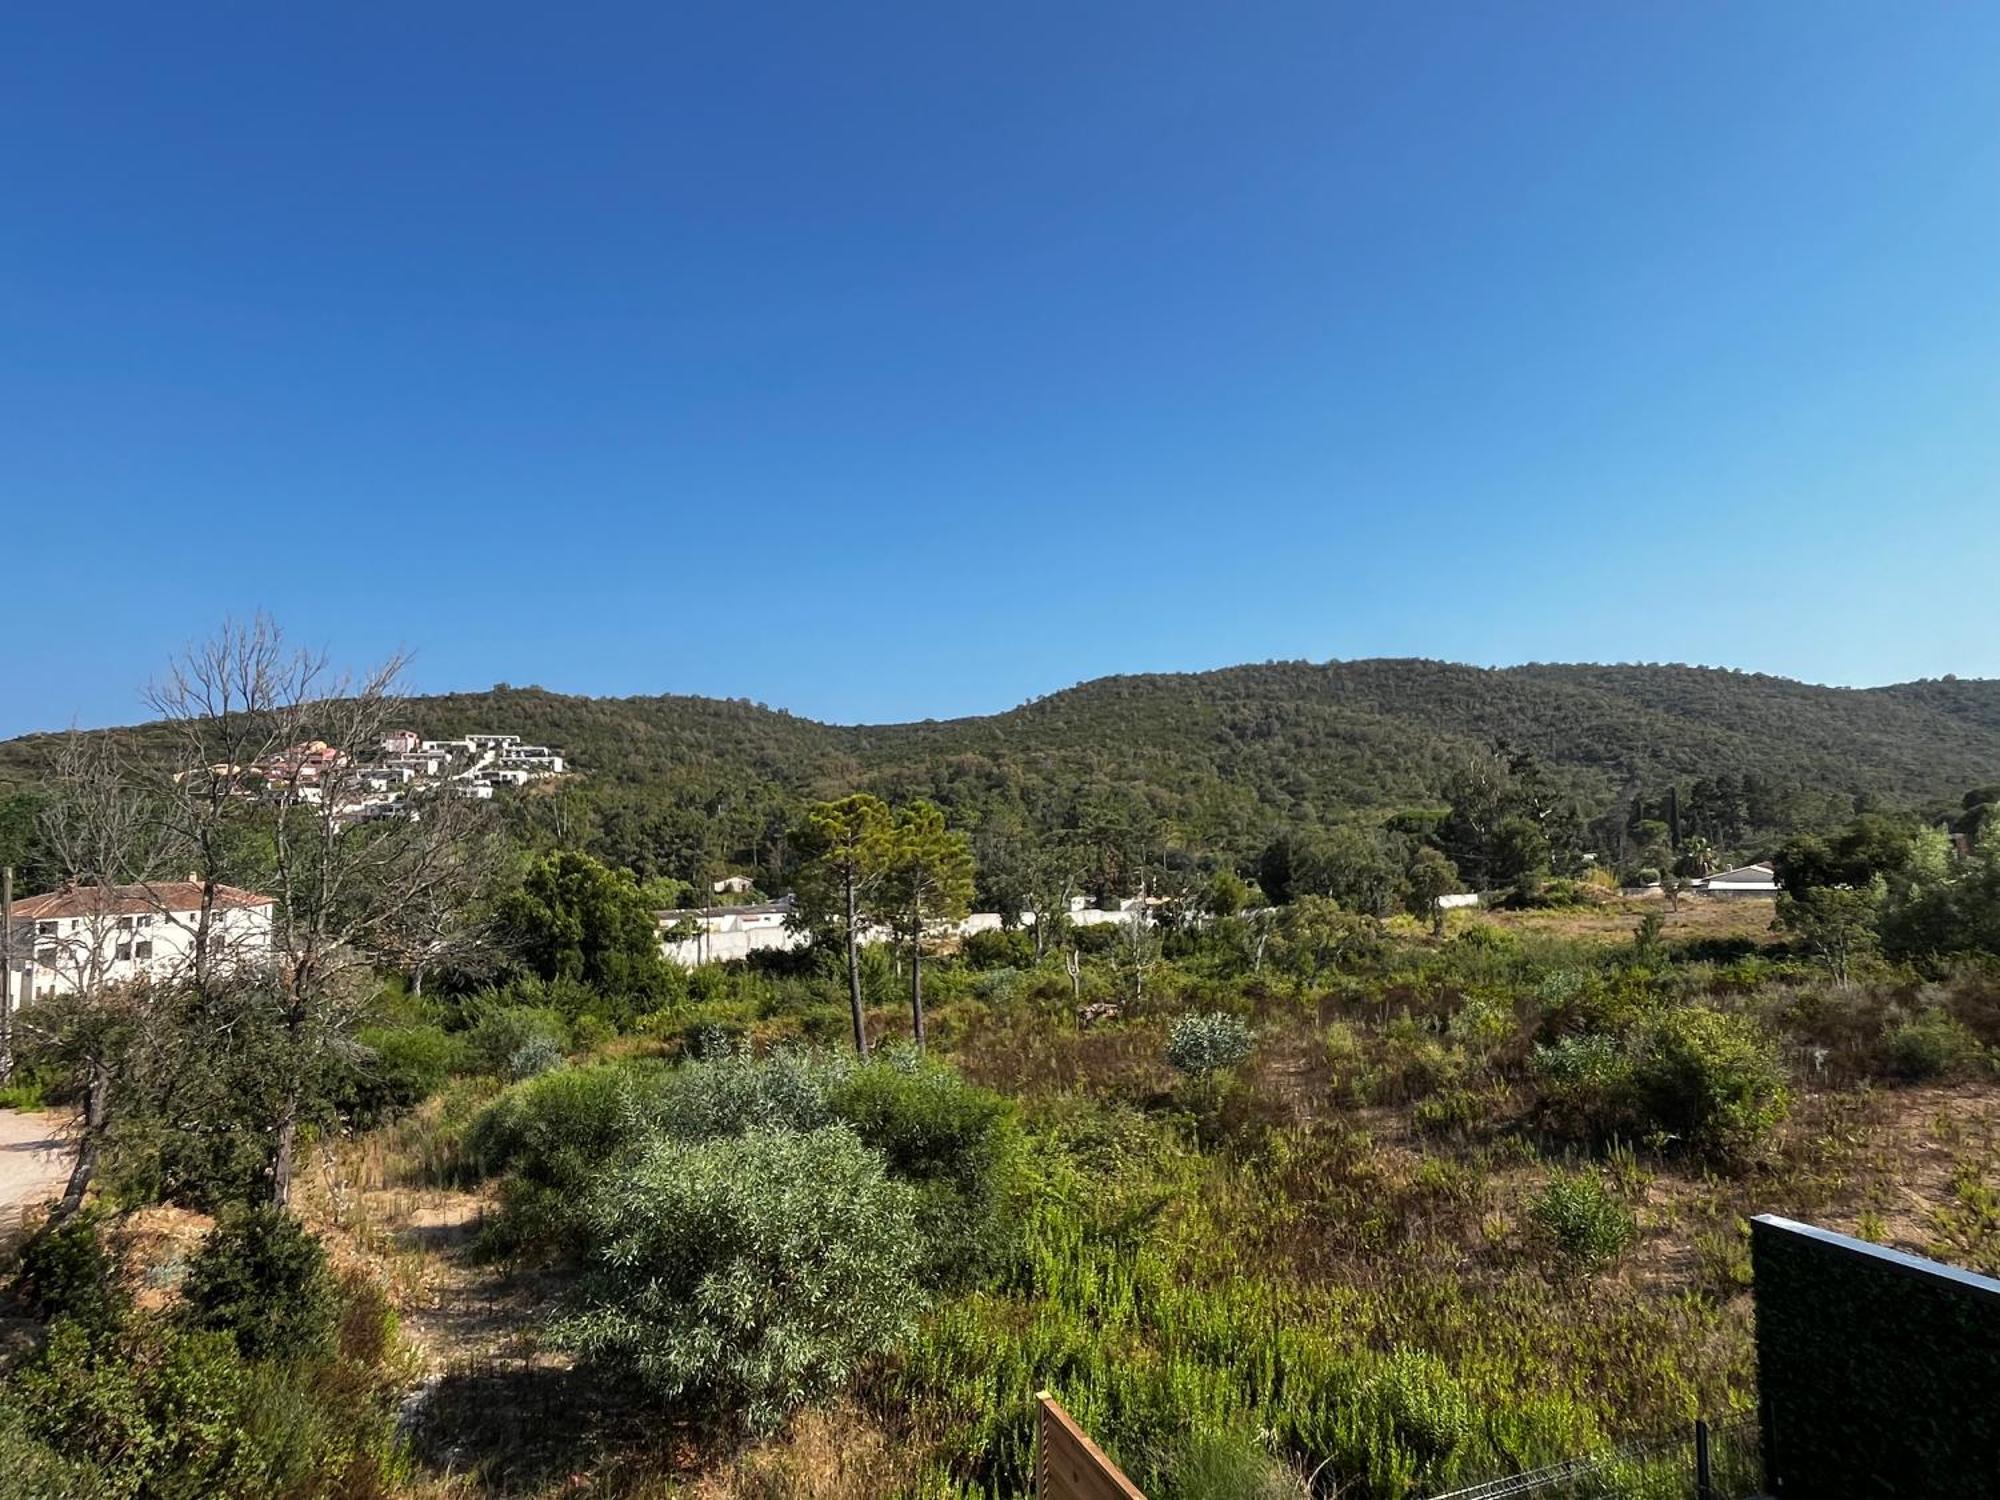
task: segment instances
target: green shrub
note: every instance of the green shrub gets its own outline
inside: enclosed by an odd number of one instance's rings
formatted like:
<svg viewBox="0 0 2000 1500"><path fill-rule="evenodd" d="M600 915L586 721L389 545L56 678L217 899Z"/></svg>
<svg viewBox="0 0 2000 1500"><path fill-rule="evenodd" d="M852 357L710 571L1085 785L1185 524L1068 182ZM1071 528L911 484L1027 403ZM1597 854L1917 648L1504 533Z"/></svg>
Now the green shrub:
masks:
<svg viewBox="0 0 2000 1500"><path fill-rule="evenodd" d="M843 1059L816 1058L800 1051L782 1050L761 1061L741 1052L685 1064L665 1075L661 1091L658 1120L661 1131L688 1141L738 1135L752 1128L813 1129L832 1120L829 1092L852 1064Z"/></svg>
<svg viewBox="0 0 2000 1500"><path fill-rule="evenodd" d="M340 1299L320 1242L292 1214L273 1206L235 1207L224 1214L189 1263L184 1290L186 1316L193 1327L230 1334L246 1359L318 1359L331 1351L340 1316Z"/></svg>
<svg viewBox="0 0 2000 1500"><path fill-rule="evenodd" d="M1443 1042L1420 1022L1408 1017L1399 1017L1384 1028L1380 1059L1371 1082L1374 1092L1387 1102L1402 1102L1421 1098L1433 1092L1457 1087L1467 1069L1466 1056Z"/></svg>
<svg viewBox="0 0 2000 1500"><path fill-rule="evenodd" d="M469 1063L482 1072L503 1077L523 1076L513 1072L515 1059L532 1045L544 1050L551 1048L559 1060L567 1043L567 1024L560 1012L547 1008L520 1006L502 1006L484 1009L464 1037Z"/></svg>
<svg viewBox="0 0 2000 1500"><path fill-rule="evenodd" d="M878 1062L849 1071L831 1090L827 1101L834 1115L849 1125L865 1144L881 1152L889 1175L918 1188L917 1215L929 1279L963 1280L979 1274L1004 1247L1008 1210L1021 1167L1022 1137L1015 1105L1001 1096L973 1086L940 1064Z"/></svg>
<svg viewBox="0 0 2000 1500"><path fill-rule="evenodd" d="M515 1080L534 1078L563 1066L566 1060L566 1054L561 1044L551 1036L538 1035L529 1037L508 1057L505 1070L507 1076Z"/></svg>
<svg viewBox="0 0 2000 1500"><path fill-rule="evenodd" d="M15 1500L100 1500L111 1491L104 1474L83 1458L67 1456L33 1435L26 1420L18 1413L0 1407L0 1494Z"/></svg>
<svg viewBox="0 0 2000 1500"><path fill-rule="evenodd" d="M1166 1060L1179 1072L1192 1076L1204 1076L1221 1069L1236 1066L1248 1058L1252 1049L1252 1038L1247 1022L1239 1016L1223 1012L1208 1012L1179 1016L1172 1022L1166 1045Z"/></svg>
<svg viewBox="0 0 2000 1500"><path fill-rule="evenodd" d="M1018 928L1010 930L986 931L971 934L962 942L961 955L966 965L978 969L995 970L1004 969L1019 970L1032 969L1036 963L1035 941L1031 930Z"/></svg>
<svg viewBox="0 0 2000 1500"><path fill-rule="evenodd" d="M1697 1152L1721 1156L1743 1156L1753 1152L1787 1112L1791 1096L1774 1046L1754 1021L1742 1016L1693 1005L1662 1012L1642 1034L1636 1079L1652 1129L1683 1141Z"/></svg>
<svg viewBox="0 0 2000 1500"><path fill-rule="evenodd" d="M1298 1476L1272 1458L1250 1435L1235 1433L1196 1433L1185 1440L1171 1468L1171 1493L1177 1500L1302 1500L1306 1492Z"/></svg>
<svg viewBox="0 0 2000 1500"><path fill-rule="evenodd" d="M577 1017L571 1027L573 1047L580 1052L592 1052L604 1047L617 1037L618 1029L613 1023L599 1015L587 1013Z"/></svg>
<svg viewBox="0 0 2000 1500"><path fill-rule="evenodd" d="M232 1337L151 1319L137 1321L110 1346L97 1346L68 1319L54 1325L45 1349L10 1380L0 1425L0 1455L23 1445L33 1479L52 1474L50 1489L32 1487L10 1472L5 1493L44 1498L86 1493L98 1500L353 1500L390 1494L401 1469L388 1391L342 1383L331 1368L245 1361ZM51 1470L43 1450L61 1455L67 1466Z"/></svg>
<svg viewBox="0 0 2000 1500"><path fill-rule="evenodd" d="M105 1245L96 1218L86 1215L35 1235L23 1246L18 1265L16 1290L28 1313L46 1322L67 1318L92 1339L106 1336L124 1321L130 1304L120 1281L118 1264Z"/></svg>
<svg viewBox="0 0 2000 1500"><path fill-rule="evenodd" d="M1412 1124L1418 1132L1428 1135L1468 1134L1492 1119L1494 1102L1490 1094L1454 1086L1426 1096L1416 1102L1411 1111Z"/></svg>
<svg viewBox="0 0 2000 1500"><path fill-rule="evenodd" d="M52 1325L43 1351L8 1381L7 1405L19 1414L30 1437L68 1458L98 1462L104 1496L132 1496L158 1459L161 1442L140 1383L142 1367L125 1357L122 1349L102 1345L81 1326L65 1317Z"/></svg>
<svg viewBox="0 0 2000 1500"><path fill-rule="evenodd" d="M746 1046L747 1030L744 1026L710 1019L694 1022L680 1029L679 1036L682 1056L688 1060L708 1061L731 1056Z"/></svg>
<svg viewBox="0 0 2000 1500"><path fill-rule="evenodd" d="M1629 1052L1614 1036L1597 1033L1565 1035L1550 1045L1535 1048L1531 1065L1545 1122L1561 1135L1579 1139L1606 1137L1631 1124L1635 1106L1633 1061Z"/></svg>
<svg viewBox="0 0 2000 1500"><path fill-rule="evenodd" d="M1472 1404L1447 1367L1436 1357L1417 1350L1401 1350L1370 1380L1365 1397L1392 1442L1384 1446L1409 1457L1418 1483L1436 1485L1450 1482L1458 1474L1460 1462L1476 1428Z"/></svg>
<svg viewBox="0 0 2000 1500"><path fill-rule="evenodd" d="M1943 1009L1931 1009L1891 1030L1887 1046L1890 1068L1898 1077L1912 1081L1936 1079L1963 1071L1985 1056L1979 1040L1965 1025Z"/></svg>
<svg viewBox="0 0 2000 1500"><path fill-rule="evenodd" d="M662 1397L738 1413L754 1430L769 1430L792 1406L840 1387L861 1360L911 1332L918 1301L913 1278L919 1255L911 1191L884 1176L880 1158L843 1125L808 1131L756 1129L738 1138L655 1143L625 1170L593 1178L581 1209L590 1242L587 1276L554 1332L559 1344L625 1372Z"/></svg>
<svg viewBox="0 0 2000 1500"><path fill-rule="evenodd" d="M1699 1005L1654 1011L1637 1019L1621 1037L1598 1033L1568 1036L1535 1051L1532 1066L1545 1123L1558 1133L1578 1140L1645 1139L1716 1157L1740 1157L1753 1152L1788 1109L1790 1097L1781 1064L1770 1040L1752 1020Z"/></svg>
<svg viewBox="0 0 2000 1500"><path fill-rule="evenodd" d="M1563 1270L1588 1273L1603 1269L1616 1261L1630 1244L1637 1230L1630 1211L1596 1172L1556 1171L1527 1207L1527 1219L1537 1237Z"/></svg>
<svg viewBox="0 0 2000 1500"><path fill-rule="evenodd" d="M615 1164L639 1148L652 1130L657 1111L661 1069L646 1064L606 1063L558 1069L508 1087L474 1119L466 1135L465 1156L484 1174L506 1173L502 1214L493 1231L496 1245L517 1247L556 1240L571 1224L579 1192L591 1175Z"/></svg>
<svg viewBox="0 0 2000 1500"><path fill-rule="evenodd" d="M410 1109L440 1089L448 1077L464 1065L468 1054L463 1040L432 1024L362 1028L355 1036L361 1052L347 1066L344 1077L336 1084L334 1101L341 1114L362 1127L374 1126Z"/></svg>
<svg viewBox="0 0 2000 1500"><path fill-rule="evenodd" d="M39 1111L69 1092L69 1074L62 1064L52 1060L26 1057L18 1059L5 1084L0 1084L0 1109ZM16 1029L17 1048L22 1046L22 1031Z"/></svg>

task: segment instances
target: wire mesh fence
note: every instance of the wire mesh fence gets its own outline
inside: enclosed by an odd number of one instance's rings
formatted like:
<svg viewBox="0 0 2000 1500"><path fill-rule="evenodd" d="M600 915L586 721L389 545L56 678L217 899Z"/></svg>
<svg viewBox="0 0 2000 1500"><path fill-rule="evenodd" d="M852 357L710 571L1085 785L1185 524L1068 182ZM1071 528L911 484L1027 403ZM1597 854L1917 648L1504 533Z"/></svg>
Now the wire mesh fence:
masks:
<svg viewBox="0 0 2000 1500"><path fill-rule="evenodd" d="M1536 1470L1492 1480L1440 1496L1436 1500L1741 1500L1758 1492L1761 1482L1760 1428L1753 1412L1710 1423L1698 1423L1683 1433L1638 1441Z"/></svg>

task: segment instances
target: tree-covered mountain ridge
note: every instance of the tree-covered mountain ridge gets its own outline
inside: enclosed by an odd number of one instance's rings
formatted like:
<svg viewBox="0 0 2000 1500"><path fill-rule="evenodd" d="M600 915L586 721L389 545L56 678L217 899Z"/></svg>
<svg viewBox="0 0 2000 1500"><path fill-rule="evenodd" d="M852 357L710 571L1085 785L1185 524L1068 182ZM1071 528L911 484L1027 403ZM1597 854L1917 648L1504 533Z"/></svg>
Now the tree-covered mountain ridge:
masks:
<svg viewBox="0 0 2000 1500"><path fill-rule="evenodd" d="M831 725L744 700L669 695L587 699L528 687L422 697L411 702L413 720L438 732L504 719L565 746L583 768L622 779L660 764L709 759L797 774L834 775L890 771L917 762L986 755L1086 762L1127 761L1133 771L1195 762L1221 769L1280 750L1321 770L1345 766L1393 800L1452 753L1504 743L1619 782L1751 772L1797 784L1886 796L1943 798L2000 773L2000 680L1935 679L1871 688L1826 687L1761 673L1676 665L1535 664L1490 669L1421 658L1275 662L1195 672L1116 675L1086 681L995 714L875 725Z"/></svg>
<svg viewBox="0 0 2000 1500"><path fill-rule="evenodd" d="M2000 781L2000 681L1945 678L1864 689L1820 686L1760 673L1679 665L1526 665L1493 669L1422 659L1274 662L1187 673L1122 675L1094 679L991 715L883 725L830 725L744 700L665 695L600 699L523 686L420 696L407 703L409 726L429 736L508 731L563 750L600 815L648 818L667 805L731 823L737 843L802 799L866 788L896 800L926 795L976 825L1000 814L1035 827L1077 824L1111 802L1173 829L1190 845L1239 850L1274 830L1434 800L1458 768L1499 746L1536 756L1589 808L1714 776L1749 777L1796 797L1797 813L1774 822L1832 821L1861 801L1909 808L1957 801L1967 788ZM0 743L0 769L28 781L49 742L45 735ZM119 732L142 746L154 731L139 725Z"/></svg>

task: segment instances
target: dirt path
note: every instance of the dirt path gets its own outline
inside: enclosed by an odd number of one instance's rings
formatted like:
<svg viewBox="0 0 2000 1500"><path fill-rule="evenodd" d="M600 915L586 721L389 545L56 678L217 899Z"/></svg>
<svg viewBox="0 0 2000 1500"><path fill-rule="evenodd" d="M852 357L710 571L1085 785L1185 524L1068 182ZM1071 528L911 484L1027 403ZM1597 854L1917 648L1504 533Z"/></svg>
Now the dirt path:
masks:
<svg viewBox="0 0 2000 1500"><path fill-rule="evenodd" d="M65 1134L66 1117L55 1113L0 1110L0 1238L10 1238L20 1227L25 1216L59 1194L71 1169L73 1144Z"/></svg>

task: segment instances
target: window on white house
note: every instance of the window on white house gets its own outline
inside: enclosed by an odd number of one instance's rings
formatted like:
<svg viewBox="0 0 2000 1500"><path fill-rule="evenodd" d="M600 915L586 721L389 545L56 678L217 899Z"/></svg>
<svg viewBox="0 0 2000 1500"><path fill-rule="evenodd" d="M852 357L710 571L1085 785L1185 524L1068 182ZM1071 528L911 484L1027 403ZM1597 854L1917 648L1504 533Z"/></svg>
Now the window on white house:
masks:
<svg viewBox="0 0 2000 1500"><path fill-rule="evenodd" d="M153 955L153 943L150 939L138 941L134 947L134 956L140 960L150 960Z"/></svg>
<svg viewBox="0 0 2000 1500"><path fill-rule="evenodd" d="M130 961L133 955L133 946L131 942L126 941L116 944L115 957L117 961Z"/></svg>

